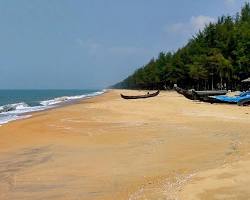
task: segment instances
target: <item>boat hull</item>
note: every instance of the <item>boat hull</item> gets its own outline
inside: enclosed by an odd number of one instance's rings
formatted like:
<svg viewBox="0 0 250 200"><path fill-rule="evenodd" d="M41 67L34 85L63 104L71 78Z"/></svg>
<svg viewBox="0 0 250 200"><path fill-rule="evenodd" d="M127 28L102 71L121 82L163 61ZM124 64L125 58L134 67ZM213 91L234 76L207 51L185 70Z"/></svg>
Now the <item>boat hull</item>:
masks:
<svg viewBox="0 0 250 200"><path fill-rule="evenodd" d="M121 98L126 99L143 99L157 96L160 92L159 89L157 92L150 94L143 95L133 96L129 96L121 94Z"/></svg>
<svg viewBox="0 0 250 200"><path fill-rule="evenodd" d="M191 90L187 90L180 88L176 86L174 89L178 92L177 93L181 94L187 98L191 100L200 100L204 101L204 99L208 99L209 96L211 96L224 95L228 92L225 90L209 90L201 91Z"/></svg>
<svg viewBox="0 0 250 200"><path fill-rule="evenodd" d="M184 96L188 99L193 100L197 100L197 98L193 93L191 90L187 90L180 88L176 86L176 87L173 88L177 91L176 92Z"/></svg>
<svg viewBox="0 0 250 200"><path fill-rule="evenodd" d="M243 99L238 102L237 101L237 105L241 106L245 106L250 105L250 96L249 98Z"/></svg>

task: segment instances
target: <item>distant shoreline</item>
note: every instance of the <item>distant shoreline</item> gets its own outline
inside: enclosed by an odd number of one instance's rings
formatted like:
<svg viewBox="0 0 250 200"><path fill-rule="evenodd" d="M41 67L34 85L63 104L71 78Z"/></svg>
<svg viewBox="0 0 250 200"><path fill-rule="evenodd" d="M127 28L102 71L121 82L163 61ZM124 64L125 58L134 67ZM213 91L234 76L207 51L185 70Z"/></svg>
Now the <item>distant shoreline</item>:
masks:
<svg viewBox="0 0 250 200"><path fill-rule="evenodd" d="M52 110L71 105L76 104L87 99L93 98L98 96L101 95L106 94L104 93L108 92L108 89L102 89L98 94L91 96L87 96L80 98L76 99L72 99L68 101L63 101L52 106L48 107L44 107L43 109L39 110L30 111L23 113L19 113L16 118L5 123L0 124L0 127L7 124L15 122L15 121L24 120L33 116L33 114L38 113L39 113ZM4 114L6 113L1 113ZM1 120L1 115L0 118Z"/></svg>

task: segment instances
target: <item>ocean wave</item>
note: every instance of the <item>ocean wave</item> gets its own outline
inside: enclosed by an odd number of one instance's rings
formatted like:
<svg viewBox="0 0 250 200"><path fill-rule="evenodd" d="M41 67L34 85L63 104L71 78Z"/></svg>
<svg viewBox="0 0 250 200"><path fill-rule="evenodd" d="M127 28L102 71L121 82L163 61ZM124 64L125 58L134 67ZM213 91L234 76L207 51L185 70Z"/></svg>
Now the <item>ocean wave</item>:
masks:
<svg viewBox="0 0 250 200"><path fill-rule="evenodd" d="M95 92L87 94L74 96L65 96L52 99L48 100L41 101L40 104L44 106L50 106L59 104L67 102L74 100L85 99L83 98L88 98L99 95L103 94L106 90L102 90L102 91Z"/></svg>
<svg viewBox="0 0 250 200"><path fill-rule="evenodd" d="M0 106L0 125L8 123L8 122L20 119L26 118L32 116L30 115L26 115L24 114L45 110L51 108L53 108L67 102L88 98L103 94L106 90L102 90L102 91L95 92L87 94L74 96L67 96L50 99L39 102L41 104L37 106L30 106L24 102L17 103Z"/></svg>
<svg viewBox="0 0 250 200"><path fill-rule="evenodd" d="M5 124L11 121L14 121L20 119L26 118L32 116L30 115L25 115L25 114L38 111L44 110L47 108L44 106L36 106L32 107L27 104L22 102L22 103L11 104L5 105L0 107L0 126L3 124Z"/></svg>
<svg viewBox="0 0 250 200"><path fill-rule="evenodd" d="M29 107L26 103L22 102L21 103L9 104L5 105L0 107L0 113L7 112L9 112L17 110L23 110L27 108L28 107Z"/></svg>
<svg viewBox="0 0 250 200"><path fill-rule="evenodd" d="M27 104L23 102L20 103L11 104L5 105L0 107L0 114L4 114L5 115L10 114L14 115L12 114L20 114L36 111L38 111L46 108L43 106L36 106L32 107Z"/></svg>

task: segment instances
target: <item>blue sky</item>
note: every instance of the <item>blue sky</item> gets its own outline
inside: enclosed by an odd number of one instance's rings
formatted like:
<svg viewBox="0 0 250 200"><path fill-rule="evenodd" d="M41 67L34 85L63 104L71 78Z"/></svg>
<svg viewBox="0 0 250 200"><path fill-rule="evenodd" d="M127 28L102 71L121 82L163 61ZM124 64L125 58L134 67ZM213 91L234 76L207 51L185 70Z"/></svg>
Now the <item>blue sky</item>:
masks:
<svg viewBox="0 0 250 200"><path fill-rule="evenodd" d="M0 0L0 88L7 89L41 89L102 88L115 83L129 75L137 68L148 62L151 58L157 56L160 51L174 51L185 44L190 37L207 23L216 21L217 17L226 14L234 15L247 1L237 0L162 0L57 0Z"/></svg>

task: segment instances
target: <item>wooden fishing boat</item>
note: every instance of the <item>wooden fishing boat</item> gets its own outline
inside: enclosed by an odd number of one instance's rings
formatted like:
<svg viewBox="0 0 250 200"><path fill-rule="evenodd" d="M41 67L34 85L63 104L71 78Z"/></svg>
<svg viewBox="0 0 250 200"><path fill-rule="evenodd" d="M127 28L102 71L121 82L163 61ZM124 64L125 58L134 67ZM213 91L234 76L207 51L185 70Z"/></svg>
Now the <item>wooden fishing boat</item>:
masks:
<svg viewBox="0 0 250 200"><path fill-rule="evenodd" d="M213 98L217 96L203 96L205 97L200 97L199 101L200 99L200 101L213 104L214 103L223 103L226 104L224 103L229 104L236 104L236 102L226 102L216 98Z"/></svg>
<svg viewBox="0 0 250 200"><path fill-rule="evenodd" d="M223 95L227 94L228 91L226 90L211 90L199 91L193 90L193 94L194 93L200 97L208 96L212 96Z"/></svg>
<svg viewBox="0 0 250 200"><path fill-rule="evenodd" d="M188 99L193 100L199 100L197 98L199 97L195 96L195 95L192 90L187 90L180 88L177 86L176 86L173 88L177 91L176 92L184 96Z"/></svg>
<svg viewBox="0 0 250 200"><path fill-rule="evenodd" d="M153 93L150 94L150 93L144 95L130 96L125 95L121 94L121 97L124 99L135 99L148 98L157 96L160 92L159 89L157 92Z"/></svg>
<svg viewBox="0 0 250 200"><path fill-rule="evenodd" d="M211 90L197 91L193 89L189 90L187 90L180 88L176 86L174 88L177 92L177 93L181 94L187 98L191 100L201 100L208 99L206 98L210 96L225 95L227 92L227 90Z"/></svg>

